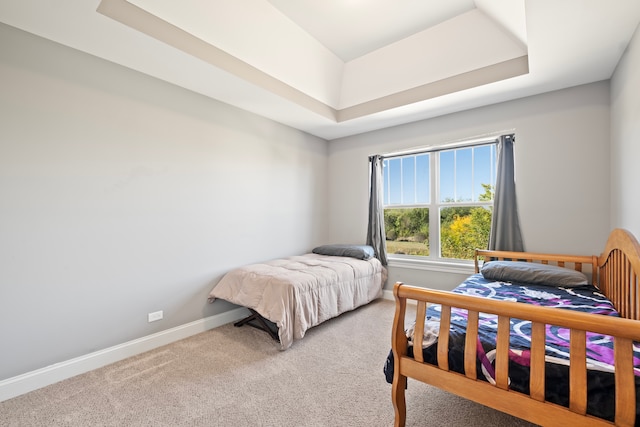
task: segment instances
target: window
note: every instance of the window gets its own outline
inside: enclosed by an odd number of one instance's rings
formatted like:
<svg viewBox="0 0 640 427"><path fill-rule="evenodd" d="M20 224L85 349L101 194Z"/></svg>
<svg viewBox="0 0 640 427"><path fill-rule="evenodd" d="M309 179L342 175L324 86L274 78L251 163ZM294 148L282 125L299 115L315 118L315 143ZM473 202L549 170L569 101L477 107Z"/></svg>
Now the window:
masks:
<svg viewBox="0 0 640 427"><path fill-rule="evenodd" d="M493 202L493 193L496 177L496 140L475 145L385 157L383 164L384 212L387 254L422 256L432 259L473 259L473 249L487 247L490 232Z"/></svg>

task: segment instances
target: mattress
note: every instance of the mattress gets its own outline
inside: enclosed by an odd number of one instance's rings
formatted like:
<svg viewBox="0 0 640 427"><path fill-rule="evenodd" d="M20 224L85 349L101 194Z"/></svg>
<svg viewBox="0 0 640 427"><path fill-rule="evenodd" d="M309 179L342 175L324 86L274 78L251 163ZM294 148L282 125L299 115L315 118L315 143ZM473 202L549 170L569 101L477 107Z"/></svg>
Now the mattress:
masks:
<svg viewBox="0 0 640 427"><path fill-rule="evenodd" d="M382 296L382 288L387 277L387 269L375 258L364 260L349 257L321 255L312 253L244 266L230 271L219 281L209 294L209 302L220 299L252 309L268 320L277 325L280 344L282 350L289 348L295 339L302 339L308 329L334 317L368 303Z"/></svg>

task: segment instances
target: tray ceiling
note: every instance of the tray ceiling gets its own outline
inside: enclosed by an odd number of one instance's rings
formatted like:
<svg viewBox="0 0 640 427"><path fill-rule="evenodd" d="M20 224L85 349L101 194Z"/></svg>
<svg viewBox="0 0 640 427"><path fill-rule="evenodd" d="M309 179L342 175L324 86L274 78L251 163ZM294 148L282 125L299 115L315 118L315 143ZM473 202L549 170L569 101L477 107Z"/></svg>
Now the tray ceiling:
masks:
<svg viewBox="0 0 640 427"><path fill-rule="evenodd" d="M586 0L378 0L202 0L68 0L64 2L43 2L36 0L4 0L0 5L0 18L2 22L264 116L329 140L539 93L610 78L640 19L640 1L595 2Z"/></svg>

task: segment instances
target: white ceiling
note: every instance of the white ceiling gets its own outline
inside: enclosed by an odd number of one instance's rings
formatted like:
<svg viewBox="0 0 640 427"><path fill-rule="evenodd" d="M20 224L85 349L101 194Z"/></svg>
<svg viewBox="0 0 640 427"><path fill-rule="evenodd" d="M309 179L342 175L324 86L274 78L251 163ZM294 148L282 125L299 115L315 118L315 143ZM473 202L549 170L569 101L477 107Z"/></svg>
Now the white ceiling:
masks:
<svg viewBox="0 0 640 427"><path fill-rule="evenodd" d="M576 85L609 79L640 20L640 1L636 0L180 0L62 0L54 2L38 0L1 0L0 21L7 24L253 112L327 139L332 139Z"/></svg>
<svg viewBox="0 0 640 427"><path fill-rule="evenodd" d="M272 5L344 61L349 61L417 33L475 8L474 0L295 0L268 0Z"/></svg>

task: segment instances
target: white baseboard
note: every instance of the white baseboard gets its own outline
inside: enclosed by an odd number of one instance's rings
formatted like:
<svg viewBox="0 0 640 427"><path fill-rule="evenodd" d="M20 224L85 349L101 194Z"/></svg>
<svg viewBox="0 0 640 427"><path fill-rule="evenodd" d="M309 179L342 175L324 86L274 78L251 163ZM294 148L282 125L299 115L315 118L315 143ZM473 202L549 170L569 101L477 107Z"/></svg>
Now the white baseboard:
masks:
<svg viewBox="0 0 640 427"><path fill-rule="evenodd" d="M212 316L137 339L75 358L0 381L0 402L29 392L63 380L142 353L156 348L223 325L246 317L250 313L244 308L239 308Z"/></svg>

